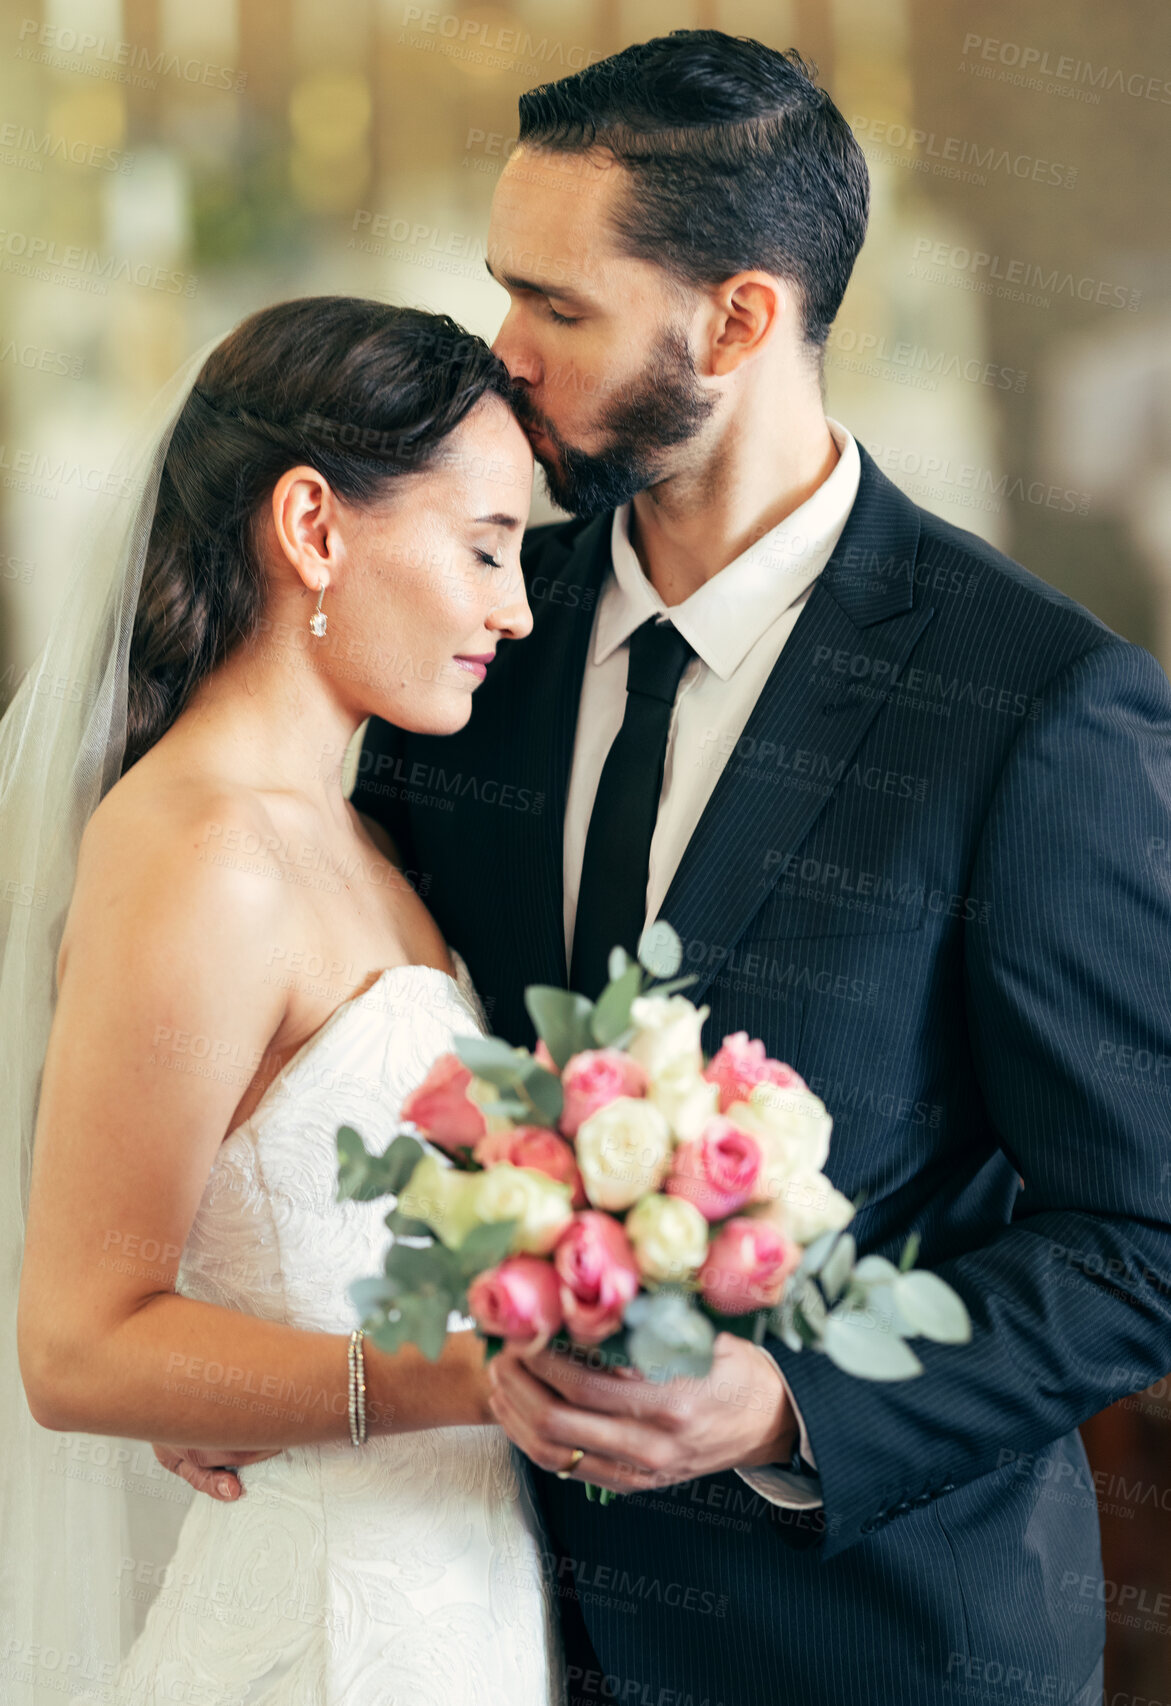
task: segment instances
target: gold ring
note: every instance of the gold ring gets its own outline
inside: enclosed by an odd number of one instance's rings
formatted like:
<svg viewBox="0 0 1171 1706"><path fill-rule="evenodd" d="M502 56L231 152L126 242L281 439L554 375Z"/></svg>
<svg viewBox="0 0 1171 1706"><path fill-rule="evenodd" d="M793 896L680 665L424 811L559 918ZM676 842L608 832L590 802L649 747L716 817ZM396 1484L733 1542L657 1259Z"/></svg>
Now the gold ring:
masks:
<svg viewBox="0 0 1171 1706"><path fill-rule="evenodd" d="M558 1479L568 1479L579 1462L584 1458L585 1452L583 1448L574 1448L569 1464L565 1469L555 1472Z"/></svg>

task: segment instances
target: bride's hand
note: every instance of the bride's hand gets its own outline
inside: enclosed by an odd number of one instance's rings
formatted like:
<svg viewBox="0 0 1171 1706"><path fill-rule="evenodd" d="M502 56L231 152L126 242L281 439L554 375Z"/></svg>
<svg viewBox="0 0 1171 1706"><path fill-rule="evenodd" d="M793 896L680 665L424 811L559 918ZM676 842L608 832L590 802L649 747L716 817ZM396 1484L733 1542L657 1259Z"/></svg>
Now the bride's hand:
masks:
<svg viewBox="0 0 1171 1706"><path fill-rule="evenodd" d="M164 1444L154 1444L152 1448L157 1459L163 1467L186 1481L196 1490L224 1502L232 1502L243 1495L244 1489L236 1473L238 1467L255 1463L279 1454L277 1449L243 1451L236 1448L178 1448Z"/></svg>

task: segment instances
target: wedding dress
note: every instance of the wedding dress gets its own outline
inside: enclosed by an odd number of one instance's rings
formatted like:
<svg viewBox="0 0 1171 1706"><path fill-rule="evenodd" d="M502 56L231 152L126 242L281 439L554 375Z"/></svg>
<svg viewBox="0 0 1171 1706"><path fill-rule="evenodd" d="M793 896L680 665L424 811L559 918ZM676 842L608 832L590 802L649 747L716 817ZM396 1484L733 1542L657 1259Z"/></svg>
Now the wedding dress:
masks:
<svg viewBox="0 0 1171 1706"><path fill-rule="evenodd" d="M112 1686L86 1698L126 1706L174 1700L214 1706L546 1706L562 1699L560 1651L534 1531L526 1520L507 1438L495 1428L463 1427L370 1438L361 1449L344 1442L296 1447L239 1471L244 1494L231 1504L196 1497L142 1629ZM343 1333L358 1322L346 1285L380 1269L388 1238L383 1219L389 1204L336 1201L337 1125L353 1124L371 1150L383 1150L395 1135L400 1104L455 1035L487 1032L484 1016L463 961L455 955L458 978L425 965L390 967L364 992L344 1002L285 1065L252 1113L221 1143L182 1256L176 1289L187 1296L313 1330ZM228 1406L311 1406L312 1391L274 1393L257 1371L232 1370L227 1361L174 1374ZM120 1593L143 1593L128 1558Z"/></svg>

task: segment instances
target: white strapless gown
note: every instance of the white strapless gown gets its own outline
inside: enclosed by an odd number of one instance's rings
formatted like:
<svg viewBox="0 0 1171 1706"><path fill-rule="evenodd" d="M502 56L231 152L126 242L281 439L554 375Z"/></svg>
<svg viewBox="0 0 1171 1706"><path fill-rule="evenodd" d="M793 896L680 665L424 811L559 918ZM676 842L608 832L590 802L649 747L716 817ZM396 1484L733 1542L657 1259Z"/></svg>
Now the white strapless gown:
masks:
<svg viewBox="0 0 1171 1706"><path fill-rule="evenodd" d="M116 1681L100 1698L140 1706L175 1700L223 1706L545 1706L562 1701L561 1660L536 1537L527 1518L508 1442L497 1429L469 1427L373 1438L359 1450L345 1443L299 1447L240 1471L245 1494L229 1505L199 1495L185 1517L167 1579ZM177 1289L186 1295L309 1329L347 1333L358 1319L345 1291L350 1280L379 1271L387 1244L386 1203L336 1202L336 1127L351 1123L378 1152L392 1140L401 1103L455 1036L488 1029L465 966L455 955L460 979L426 966L391 967L366 991L341 1005L280 1072L250 1117L232 1132L218 1152L182 1258ZM255 1377L218 1386L226 1405L311 1404L312 1392L273 1394Z"/></svg>

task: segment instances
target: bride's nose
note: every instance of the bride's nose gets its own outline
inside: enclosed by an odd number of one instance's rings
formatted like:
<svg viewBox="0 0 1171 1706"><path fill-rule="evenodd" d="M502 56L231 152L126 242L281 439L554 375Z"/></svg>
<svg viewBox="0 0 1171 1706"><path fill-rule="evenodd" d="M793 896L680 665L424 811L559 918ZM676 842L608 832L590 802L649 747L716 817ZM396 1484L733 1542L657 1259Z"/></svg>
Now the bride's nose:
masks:
<svg viewBox="0 0 1171 1706"><path fill-rule="evenodd" d="M514 590L515 594L495 608L486 619L486 627L504 637L518 639L528 636L532 632L533 618L525 590L523 578L518 568Z"/></svg>

